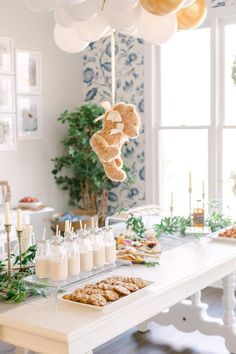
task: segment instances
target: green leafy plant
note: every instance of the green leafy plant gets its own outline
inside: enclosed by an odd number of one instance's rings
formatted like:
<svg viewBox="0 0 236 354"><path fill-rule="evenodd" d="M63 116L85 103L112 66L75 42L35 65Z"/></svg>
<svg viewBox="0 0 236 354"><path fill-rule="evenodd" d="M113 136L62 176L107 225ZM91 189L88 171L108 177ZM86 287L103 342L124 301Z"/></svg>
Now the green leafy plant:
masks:
<svg viewBox="0 0 236 354"><path fill-rule="evenodd" d="M131 214L126 222L126 228L134 232L137 237L137 239L143 238L144 236L144 234L147 230L144 225L142 218L143 217L136 217Z"/></svg>
<svg viewBox="0 0 236 354"><path fill-rule="evenodd" d="M103 167L90 145L90 139L94 133L101 129L101 122L94 123L94 119L103 114L105 109L94 104L84 104L73 112L64 111L58 119L60 123L68 125L68 131L66 136L61 142L65 149L64 156L53 158L54 166L53 173L56 183L64 190L69 190L69 204L75 206L79 206L85 209L99 210L103 213L106 207L107 191L111 188L112 182L106 176Z"/></svg>
<svg viewBox="0 0 236 354"><path fill-rule="evenodd" d="M220 204L218 200L213 200L208 203L209 211L209 215L206 219L205 222L206 226L210 227L211 231L214 232L221 229L232 225L236 223L229 217L220 212Z"/></svg>
<svg viewBox="0 0 236 354"><path fill-rule="evenodd" d="M156 266L161 264L157 261L145 261L141 264L145 265L145 266L150 268L151 267L156 267Z"/></svg>
<svg viewBox="0 0 236 354"><path fill-rule="evenodd" d="M182 216L175 216L173 217L165 217L161 219L160 223L153 225L154 229L156 233L156 237L158 238L163 234L174 234L179 232L182 236L185 236L186 230L186 228L191 226L191 221L190 217L186 218Z"/></svg>
<svg viewBox="0 0 236 354"><path fill-rule="evenodd" d="M34 274L34 267L30 266L31 262L31 266L35 258L36 250L36 245L28 247L27 251L22 254L22 265L24 266L20 271L18 267L17 270L12 270L11 277L6 270L6 265L4 261L0 259L0 301L8 303L19 303L24 301L26 297L35 295L39 295L41 293L41 289L37 287L27 287L22 280L26 275ZM15 259L14 265L19 265L19 256L12 255Z"/></svg>
<svg viewBox="0 0 236 354"><path fill-rule="evenodd" d="M25 266L30 263L32 264L35 258L36 253L37 249L37 247L36 245L32 245L25 251L27 252L22 253L22 265ZM20 257L16 255L14 265L20 265Z"/></svg>

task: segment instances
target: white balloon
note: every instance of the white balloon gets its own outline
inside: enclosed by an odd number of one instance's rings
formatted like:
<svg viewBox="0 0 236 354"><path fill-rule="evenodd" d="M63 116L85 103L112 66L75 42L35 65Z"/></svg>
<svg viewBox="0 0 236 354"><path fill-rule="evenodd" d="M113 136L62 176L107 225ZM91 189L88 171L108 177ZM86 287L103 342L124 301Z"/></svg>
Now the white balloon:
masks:
<svg viewBox="0 0 236 354"><path fill-rule="evenodd" d="M129 11L126 11L114 8L114 5L113 0L107 0L105 4L103 12L104 16L107 21L115 30L120 31L128 30L133 28L137 23L141 14L141 7L142 6L138 5L133 9Z"/></svg>
<svg viewBox="0 0 236 354"><path fill-rule="evenodd" d="M85 0L57 0L57 1L59 4L67 6L67 5L71 5L78 4L84 1Z"/></svg>
<svg viewBox="0 0 236 354"><path fill-rule="evenodd" d="M77 35L74 27L68 28L60 27L57 23L54 28L54 39L58 47L62 50L68 53L77 53L82 51L87 47L89 43L81 40Z"/></svg>
<svg viewBox="0 0 236 354"><path fill-rule="evenodd" d="M120 33L124 34L125 35L131 36L136 35L134 34L138 31L137 26L136 28L135 26L127 30L120 31Z"/></svg>
<svg viewBox="0 0 236 354"><path fill-rule="evenodd" d="M183 3L185 4L181 7L183 8L187 7L193 4L195 0L187 0Z"/></svg>
<svg viewBox="0 0 236 354"><path fill-rule="evenodd" d="M102 37L106 34L110 27L101 14L99 14L87 21L84 21L76 22L75 27L77 34L82 40L91 42L92 41L96 41Z"/></svg>
<svg viewBox="0 0 236 354"><path fill-rule="evenodd" d="M85 21L94 17L101 11L103 3L104 0L86 0L81 3L76 5L66 6L66 11L69 16L76 21Z"/></svg>
<svg viewBox="0 0 236 354"><path fill-rule="evenodd" d="M54 19L57 24L63 27L72 27L74 25L74 21L72 19L65 11L64 7L58 4L55 8L54 11Z"/></svg>
<svg viewBox="0 0 236 354"><path fill-rule="evenodd" d="M166 42L173 36L177 29L177 21L175 15L161 16L154 15L147 11L142 8L141 16L137 25L138 31L142 38L148 42L155 45L160 45Z"/></svg>
<svg viewBox="0 0 236 354"><path fill-rule="evenodd" d="M131 10L138 5L139 1L140 0L113 0L114 2L114 6L119 9L123 10L127 10L127 11Z"/></svg>
<svg viewBox="0 0 236 354"><path fill-rule="evenodd" d="M29 9L35 12L40 13L48 12L53 10L55 6L56 3L55 0L24 0L25 3Z"/></svg>

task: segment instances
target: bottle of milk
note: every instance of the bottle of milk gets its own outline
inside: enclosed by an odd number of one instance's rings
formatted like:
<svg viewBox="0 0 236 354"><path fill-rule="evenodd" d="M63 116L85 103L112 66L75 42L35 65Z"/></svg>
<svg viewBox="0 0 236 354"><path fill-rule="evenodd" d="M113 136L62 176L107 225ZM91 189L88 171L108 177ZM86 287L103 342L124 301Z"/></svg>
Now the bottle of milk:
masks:
<svg viewBox="0 0 236 354"><path fill-rule="evenodd" d="M67 250L68 268L68 276L71 277L75 277L79 275L80 271L80 254L77 240L73 238L69 238L71 239L67 239Z"/></svg>
<svg viewBox="0 0 236 354"><path fill-rule="evenodd" d="M79 241L80 261L80 271L83 272L89 272L92 270L93 266L93 251L90 239L88 235L88 234L85 233L79 237Z"/></svg>
<svg viewBox="0 0 236 354"><path fill-rule="evenodd" d="M105 264L105 247L103 239L103 234L102 230L100 230L94 234L93 237L92 245L93 249L93 264L94 268L100 268L104 266Z"/></svg>
<svg viewBox="0 0 236 354"><path fill-rule="evenodd" d="M113 229L109 227L107 227L102 230L104 230L103 234L103 238L105 246L105 258L106 264L111 264L115 262L116 258L116 244L113 233Z"/></svg>
<svg viewBox="0 0 236 354"><path fill-rule="evenodd" d="M65 247L62 240L60 236L54 236L53 240L51 244L52 252L50 260L50 279L53 281L57 282L66 280L68 276L68 263L66 251Z"/></svg>
<svg viewBox="0 0 236 354"><path fill-rule="evenodd" d="M39 241L37 245L37 249L35 257L35 272L38 278L42 279L45 278L49 278L49 271L51 252L49 243L47 240L43 239L44 240Z"/></svg>

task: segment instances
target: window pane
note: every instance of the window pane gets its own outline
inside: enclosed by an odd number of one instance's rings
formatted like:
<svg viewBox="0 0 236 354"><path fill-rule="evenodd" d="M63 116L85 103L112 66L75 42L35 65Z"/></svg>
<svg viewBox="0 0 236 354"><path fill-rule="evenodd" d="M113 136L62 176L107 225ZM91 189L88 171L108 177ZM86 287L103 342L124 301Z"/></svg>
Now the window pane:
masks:
<svg viewBox="0 0 236 354"><path fill-rule="evenodd" d="M193 31L182 31L177 33L171 41L162 46L161 51L161 94L162 126L195 125L210 125L210 28L204 28Z"/></svg>
<svg viewBox="0 0 236 354"><path fill-rule="evenodd" d="M192 174L192 187L193 191L192 196L192 207L196 206L198 200L202 200L202 182L204 179L206 197L205 198L206 202L208 198L207 193L208 159L208 130L178 130L172 129L170 130L161 130L159 138L160 138L160 170L159 174L160 186L160 204L163 209L164 213L169 214L170 207L171 191L173 191L174 215L189 215L189 209L188 193L189 183L189 170Z"/></svg>
<svg viewBox="0 0 236 354"><path fill-rule="evenodd" d="M236 103L235 105L236 97L236 40L235 42L236 34L236 24L231 25L225 25L225 41L224 64L224 87L225 93L224 91L225 103L225 125L236 125ZM231 77L234 72L234 79Z"/></svg>
<svg viewBox="0 0 236 354"><path fill-rule="evenodd" d="M233 188L235 184L236 188L236 166L234 155L236 148L236 129L225 129L223 132L223 147L222 166L223 172L222 170L223 183L222 187L223 191L223 212L231 216L236 220L236 189ZM230 179L231 175L235 177L234 179Z"/></svg>

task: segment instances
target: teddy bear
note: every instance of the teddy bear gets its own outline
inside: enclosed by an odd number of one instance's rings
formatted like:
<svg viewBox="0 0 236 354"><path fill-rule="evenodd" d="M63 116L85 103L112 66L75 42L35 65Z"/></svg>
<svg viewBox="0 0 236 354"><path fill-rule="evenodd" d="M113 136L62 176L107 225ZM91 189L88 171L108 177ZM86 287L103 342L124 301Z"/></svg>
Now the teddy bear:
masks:
<svg viewBox="0 0 236 354"><path fill-rule="evenodd" d="M125 180L127 176L125 171L122 169L123 165L123 161L121 157L121 149L124 143L131 139L138 137L140 131L141 121L134 105L120 102L108 109L101 118L96 119L95 121L102 119L102 129L95 133L90 140L90 144L93 150L97 155L102 164L103 164L106 175L111 181L121 182Z"/></svg>

